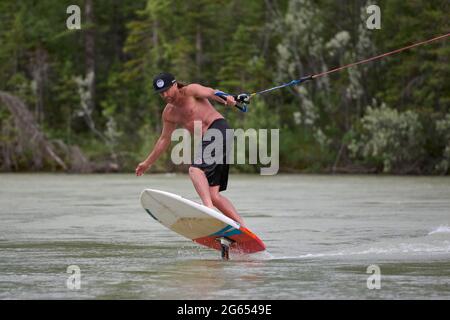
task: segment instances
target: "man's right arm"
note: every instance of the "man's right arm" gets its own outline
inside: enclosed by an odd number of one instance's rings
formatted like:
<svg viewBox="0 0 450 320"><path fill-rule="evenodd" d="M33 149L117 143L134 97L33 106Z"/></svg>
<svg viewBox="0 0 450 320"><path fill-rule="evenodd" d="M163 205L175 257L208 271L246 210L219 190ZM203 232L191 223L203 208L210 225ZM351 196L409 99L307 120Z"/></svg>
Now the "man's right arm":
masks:
<svg viewBox="0 0 450 320"><path fill-rule="evenodd" d="M167 110L164 110L163 115L163 127L162 132L155 145L153 149L148 156L144 161L140 163L136 169L136 175L140 176L152 165L153 165L163 152L167 149L171 142L171 136L172 132L176 129L176 123L172 122L167 119Z"/></svg>

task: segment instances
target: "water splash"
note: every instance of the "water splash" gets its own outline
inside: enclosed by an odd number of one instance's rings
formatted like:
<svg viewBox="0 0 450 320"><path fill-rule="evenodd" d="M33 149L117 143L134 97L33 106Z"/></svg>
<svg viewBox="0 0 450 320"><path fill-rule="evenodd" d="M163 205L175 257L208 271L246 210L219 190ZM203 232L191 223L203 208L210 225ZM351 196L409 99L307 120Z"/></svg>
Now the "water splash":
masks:
<svg viewBox="0 0 450 320"><path fill-rule="evenodd" d="M343 250L334 252L314 253L309 253L293 256L273 256L267 259L270 260L279 260L306 259L304 260L315 259L342 258L344 259L361 257L361 258L365 257L382 256L386 258L389 257L394 257L398 259L400 256L411 257L416 255L443 254L448 255L450 252L450 241L442 241L444 242L432 243L401 243L393 245L382 245L375 247L362 248L351 250Z"/></svg>
<svg viewBox="0 0 450 320"><path fill-rule="evenodd" d="M442 225L440 226L428 233L428 235L430 235L442 233L450 233L450 227L447 225Z"/></svg>

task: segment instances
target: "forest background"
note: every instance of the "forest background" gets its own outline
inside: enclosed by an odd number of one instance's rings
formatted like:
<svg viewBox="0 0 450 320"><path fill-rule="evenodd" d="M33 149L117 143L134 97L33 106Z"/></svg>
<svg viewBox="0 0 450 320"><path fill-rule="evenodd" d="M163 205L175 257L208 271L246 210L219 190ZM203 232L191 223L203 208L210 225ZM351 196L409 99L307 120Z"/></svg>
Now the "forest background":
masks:
<svg viewBox="0 0 450 320"><path fill-rule="evenodd" d="M449 32L450 1L444 0L381 0L377 1L293 0L157 0L109 1L0 0L0 171L131 172L149 153L161 131L161 113L164 107L163 99L153 93L152 78L161 71L171 72L182 83L198 83L230 93L253 92L393 50ZM448 175L450 170L450 46L447 38L387 58L352 68L294 87L279 90L253 99L247 114L215 104L234 128L280 128L280 172L428 174ZM81 30L69 30L66 25L68 5L78 5L81 9ZM381 7L381 30L368 30L366 23L369 16L366 10L372 3ZM152 172L174 172L186 170L186 166L174 166L168 152L153 167ZM258 165L233 165L233 172L259 172Z"/></svg>

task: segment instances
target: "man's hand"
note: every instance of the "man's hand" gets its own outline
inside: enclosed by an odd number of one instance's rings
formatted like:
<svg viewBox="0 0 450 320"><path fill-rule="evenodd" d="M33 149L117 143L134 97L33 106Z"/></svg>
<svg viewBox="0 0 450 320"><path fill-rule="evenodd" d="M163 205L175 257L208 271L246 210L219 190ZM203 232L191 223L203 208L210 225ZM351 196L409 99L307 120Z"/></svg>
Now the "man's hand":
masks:
<svg viewBox="0 0 450 320"><path fill-rule="evenodd" d="M140 165L137 166L135 172L137 177L138 176L142 176L146 170L147 171L150 167L150 165L145 161L142 162L138 164Z"/></svg>
<svg viewBox="0 0 450 320"><path fill-rule="evenodd" d="M228 95L226 98L226 100L225 104L228 106L234 106L236 105L236 101L234 97L232 95Z"/></svg>

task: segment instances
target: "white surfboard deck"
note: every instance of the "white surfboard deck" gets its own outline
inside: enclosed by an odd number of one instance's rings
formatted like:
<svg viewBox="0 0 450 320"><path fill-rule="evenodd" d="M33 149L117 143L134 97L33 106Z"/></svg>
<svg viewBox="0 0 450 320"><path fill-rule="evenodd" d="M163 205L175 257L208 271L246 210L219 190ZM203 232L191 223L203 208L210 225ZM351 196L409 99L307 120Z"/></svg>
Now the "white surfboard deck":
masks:
<svg viewBox="0 0 450 320"><path fill-rule="evenodd" d="M220 244L217 239L223 237L234 241L229 250L237 250L244 253L251 253L265 250L265 245L258 237L249 230L230 218L215 210L190 200L184 198L178 195L163 191L151 189L146 189L141 192L140 199L142 206L150 216L169 229L183 236L196 242L214 249L221 250Z"/></svg>

